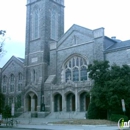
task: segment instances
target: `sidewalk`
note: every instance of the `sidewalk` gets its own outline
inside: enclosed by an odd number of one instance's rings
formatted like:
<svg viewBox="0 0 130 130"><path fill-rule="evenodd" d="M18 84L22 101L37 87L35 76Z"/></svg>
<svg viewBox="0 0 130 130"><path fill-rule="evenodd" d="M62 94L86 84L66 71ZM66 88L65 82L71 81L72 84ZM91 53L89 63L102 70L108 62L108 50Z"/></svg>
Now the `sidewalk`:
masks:
<svg viewBox="0 0 130 130"><path fill-rule="evenodd" d="M59 119L45 118L14 118L20 123L18 124L24 125L22 124L26 125L30 125L28 124L35 125L41 125L54 124L51 122L55 122L67 120L69 119Z"/></svg>
<svg viewBox="0 0 130 130"><path fill-rule="evenodd" d="M13 128L29 129L37 129L42 130L40 129L44 130L48 129L49 130L89 130L87 129L96 130L117 130L117 126L113 126L101 125L88 125L78 124L80 125L76 124L78 125L66 124L53 124L53 122L63 121L68 120L73 120L71 119L58 119L46 118L48 119L44 118L14 118L15 121L16 119L19 123L19 124L15 126L14 124ZM2 128L6 127L5 123L4 125L3 123L0 127L1 128Z"/></svg>

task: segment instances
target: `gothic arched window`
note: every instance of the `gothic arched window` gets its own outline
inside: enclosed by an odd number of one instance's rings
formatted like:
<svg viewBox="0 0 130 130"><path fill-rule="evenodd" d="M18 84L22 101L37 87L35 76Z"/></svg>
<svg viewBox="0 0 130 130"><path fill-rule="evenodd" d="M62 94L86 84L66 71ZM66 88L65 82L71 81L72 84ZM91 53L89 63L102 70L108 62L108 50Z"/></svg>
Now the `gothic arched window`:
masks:
<svg viewBox="0 0 130 130"><path fill-rule="evenodd" d="M87 63L85 59L79 56L75 56L73 57L67 61L64 65L65 72L64 70L65 74L65 80L63 80L67 82L69 80L78 81L82 81L87 80Z"/></svg>
<svg viewBox="0 0 130 130"><path fill-rule="evenodd" d="M50 29L51 33L51 39L56 40L58 40L58 13L56 11L52 10L51 13L51 31Z"/></svg>
<svg viewBox="0 0 130 130"><path fill-rule="evenodd" d="M14 82L15 78L13 74L11 74L10 81L13 82Z"/></svg>
<svg viewBox="0 0 130 130"><path fill-rule="evenodd" d="M32 38L35 39L39 37L39 9L38 8L34 8L32 19Z"/></svg>
<svg viewBox="0 0 130 130"><path fill-rule="evenodd" d="M3 78L3 82L4 84L7 83L7 78L4 74Z"/></svg>
<svg viewBox="0 0 130 130"><path fill-rule="evenodd" d="M21 71L18 75L18 80L21 81L22 79L22 75Z"/></svg>

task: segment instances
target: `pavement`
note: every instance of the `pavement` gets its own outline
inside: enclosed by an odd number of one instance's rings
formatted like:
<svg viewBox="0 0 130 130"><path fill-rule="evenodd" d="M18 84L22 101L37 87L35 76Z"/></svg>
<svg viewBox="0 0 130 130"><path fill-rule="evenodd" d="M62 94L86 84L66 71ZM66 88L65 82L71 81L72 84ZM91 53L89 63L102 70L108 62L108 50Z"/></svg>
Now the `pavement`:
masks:
<svg viewBox="0 0 130 130"><path fill-rule="evenodd" d="M84 125L86 124L82 125L74 125L66 124L68 125L60 124L53 124L53 122L55 122L67 120L72 120L70 119L60 119L44 118L15 118L13 119L18 121L18 125L16 127L14 124L13 128L18 128L33 129L40 129L44 130L42 129L55 130L89 130L87 129L92 130L117 130L117 126L113 126L101 125ZM0 128L5 127L7 126L5 124L1 124Z"/></svg>

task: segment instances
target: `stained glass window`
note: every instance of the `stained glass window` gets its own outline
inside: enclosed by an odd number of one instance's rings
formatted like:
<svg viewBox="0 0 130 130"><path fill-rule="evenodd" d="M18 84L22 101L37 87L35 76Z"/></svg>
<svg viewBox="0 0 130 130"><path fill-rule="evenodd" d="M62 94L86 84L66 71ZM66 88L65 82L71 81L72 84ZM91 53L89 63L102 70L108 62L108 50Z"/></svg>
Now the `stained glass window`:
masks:
<svg viewBox="0 0 130 130"><path fill-rule="evenodd" d="M82 81L87 80L87 63L85 59L79 56L75 56L73 57L72 58L68 60L69 61L65 63L65 71L66 69L65 74L65 80L67 83L68 79L68 76L70 80L77 81Z"/></svg>

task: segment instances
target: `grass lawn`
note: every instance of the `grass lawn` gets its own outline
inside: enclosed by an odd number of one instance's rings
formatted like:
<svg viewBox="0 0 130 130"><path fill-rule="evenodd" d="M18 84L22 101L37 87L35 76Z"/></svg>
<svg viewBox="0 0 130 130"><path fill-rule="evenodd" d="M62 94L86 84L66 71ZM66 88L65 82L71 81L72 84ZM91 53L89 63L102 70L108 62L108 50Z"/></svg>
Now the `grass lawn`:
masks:
<svg viewBox="0 0 130 130"><path fill-rule="evenodd" d="M107 120L93 119L74 119L70 120L69 118L69 120L57 122L53 122L53 124L75 124L79 125L77 124L82 125L80 124L87 125L117 125L117 122L115 122Z"/></svg>

